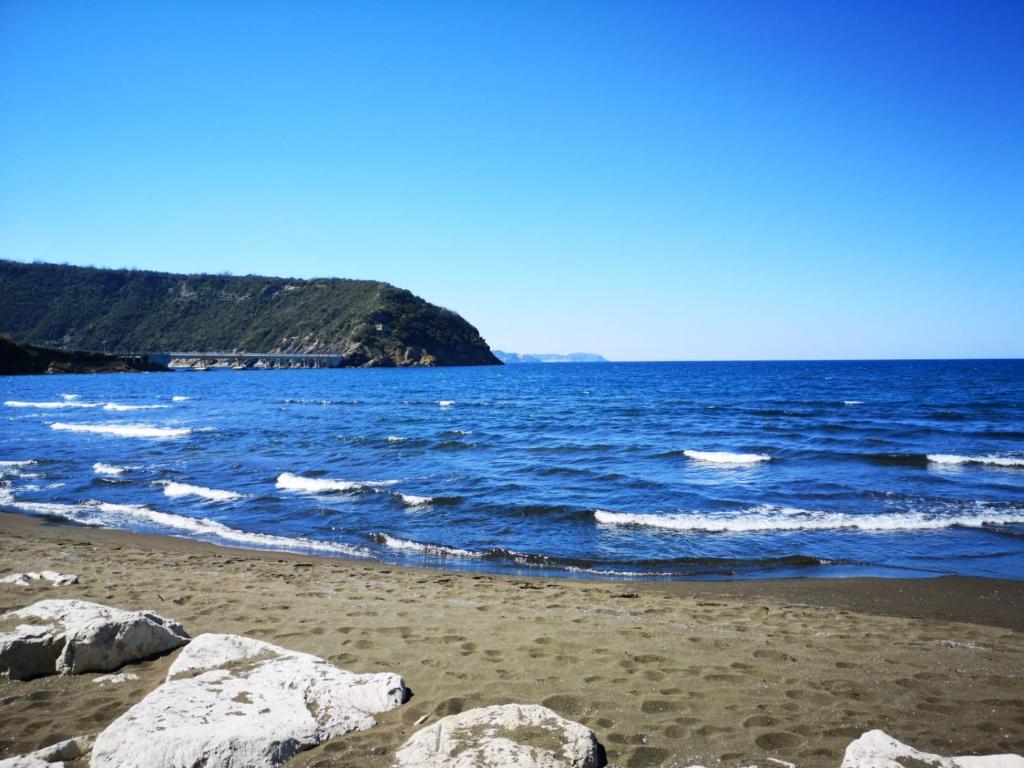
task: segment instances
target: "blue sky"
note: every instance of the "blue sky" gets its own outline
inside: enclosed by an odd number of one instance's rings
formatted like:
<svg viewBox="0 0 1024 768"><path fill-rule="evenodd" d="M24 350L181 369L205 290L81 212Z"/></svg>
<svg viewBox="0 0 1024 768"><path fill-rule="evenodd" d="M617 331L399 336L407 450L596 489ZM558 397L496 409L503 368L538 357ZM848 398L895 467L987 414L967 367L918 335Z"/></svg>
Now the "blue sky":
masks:
<svg viewBox="0 0 1024 768"><path fill-rule="evenodd" d="M0 1L0 255L7 258L154 269L383 279L463 313L498 348L524 352L596 351L614 359L695 359L1024 356L1024 3L1018 2L498 2L72 2Z"/></svg>

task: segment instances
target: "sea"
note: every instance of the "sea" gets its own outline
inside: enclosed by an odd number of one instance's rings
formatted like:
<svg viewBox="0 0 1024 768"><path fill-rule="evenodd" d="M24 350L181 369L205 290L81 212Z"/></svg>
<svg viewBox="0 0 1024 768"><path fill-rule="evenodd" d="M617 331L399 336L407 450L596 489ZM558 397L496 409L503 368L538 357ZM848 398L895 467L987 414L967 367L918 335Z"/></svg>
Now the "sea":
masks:
<svg viewBox="0 0 1024 768"><path fill-rule="evenodd" d="M0 377L0 508L58 522L192 538L224 545L478 571L610 579L720 579L767 577L925 577L949 574L1024 579L1024 361L948 361L535 364L464 368L232 371Z"/></svg>

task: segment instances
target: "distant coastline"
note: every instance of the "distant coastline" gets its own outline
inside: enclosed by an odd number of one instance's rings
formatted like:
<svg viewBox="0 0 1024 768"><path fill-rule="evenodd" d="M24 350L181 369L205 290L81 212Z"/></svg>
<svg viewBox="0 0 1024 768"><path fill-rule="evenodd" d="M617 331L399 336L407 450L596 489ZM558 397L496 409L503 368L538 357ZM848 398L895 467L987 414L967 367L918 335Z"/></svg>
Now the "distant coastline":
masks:
<svg viewBox="0 0 1024 768"><path fill-rule="evenodd" d="M599 354L593 353L545 354L516 353L498 350L492 350L493 354L505 364L538 363L605 363L609 361Z"/></svg>

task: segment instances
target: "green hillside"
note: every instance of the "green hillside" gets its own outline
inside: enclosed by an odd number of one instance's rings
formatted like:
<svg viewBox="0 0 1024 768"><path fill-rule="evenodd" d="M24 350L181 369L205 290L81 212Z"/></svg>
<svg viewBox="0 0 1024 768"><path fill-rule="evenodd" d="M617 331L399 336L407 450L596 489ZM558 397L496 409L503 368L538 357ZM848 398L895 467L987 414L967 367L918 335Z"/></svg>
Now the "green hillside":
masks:
<svg viewBox="0 0 1024 768"><path fill-rule="evenodd" d="M29 264L0 260L0 331L21 342L79 350L169 352L269 352L342 354L352 366L500 364L475 328L454 312L428 303L408 291L381 282L330 278L306 280L255 276L187 275L120 269L101 269L37 263Z"/></svg>

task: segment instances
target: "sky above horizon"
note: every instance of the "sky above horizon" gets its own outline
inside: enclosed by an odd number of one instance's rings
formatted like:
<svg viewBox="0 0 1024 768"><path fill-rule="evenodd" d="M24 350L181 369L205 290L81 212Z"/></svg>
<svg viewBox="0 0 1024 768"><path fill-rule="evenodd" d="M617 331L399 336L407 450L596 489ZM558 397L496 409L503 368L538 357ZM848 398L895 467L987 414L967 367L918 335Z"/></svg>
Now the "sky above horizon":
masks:
<svg viewBox="0 0 1024 768"><path fill-rule="evenodd" d="M0 2L0 258L172 271L384 279L465 315L495 348L527 353L589 351L617 360L941 357L1024 357L1024 2L561 2L182 2L7 0Z"/></svg>

